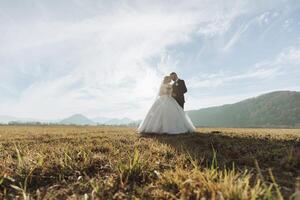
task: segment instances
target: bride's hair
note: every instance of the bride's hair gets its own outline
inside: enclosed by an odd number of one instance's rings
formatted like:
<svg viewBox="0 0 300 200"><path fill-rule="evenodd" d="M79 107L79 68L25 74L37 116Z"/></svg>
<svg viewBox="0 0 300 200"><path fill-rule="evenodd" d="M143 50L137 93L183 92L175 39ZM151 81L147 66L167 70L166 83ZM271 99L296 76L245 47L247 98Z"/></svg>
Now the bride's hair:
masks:
<svg viewBox="0 0 300 200"><path fill-rule="evenodd" d="M171 77L169 76L165 76L163 82L163 84L166 84L171 82Z"/></svg>

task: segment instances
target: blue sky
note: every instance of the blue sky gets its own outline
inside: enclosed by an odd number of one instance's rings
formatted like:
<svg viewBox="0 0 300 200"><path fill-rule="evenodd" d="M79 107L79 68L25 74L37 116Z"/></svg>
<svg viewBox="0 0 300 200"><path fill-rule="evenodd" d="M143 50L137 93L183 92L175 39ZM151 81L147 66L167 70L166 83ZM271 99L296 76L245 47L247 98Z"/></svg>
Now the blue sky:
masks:
<svg viewBox="0 0 300 200"><path fill-rule="evenodd" d="M276 90L300 90L300 0L263 0L259 1L243 0L186 0L147 1L139 0L132 1L68 0L30 0L26 1L16 0L0 0L0 115L8 115L46 119L62 118L75 113L81 113L91 117L129 117L135 119L142 118L154 100L163 76L175 70L181 78L185 80L188 88L186 109L196 109L211 106L232 103L264 93Z"/></svg>

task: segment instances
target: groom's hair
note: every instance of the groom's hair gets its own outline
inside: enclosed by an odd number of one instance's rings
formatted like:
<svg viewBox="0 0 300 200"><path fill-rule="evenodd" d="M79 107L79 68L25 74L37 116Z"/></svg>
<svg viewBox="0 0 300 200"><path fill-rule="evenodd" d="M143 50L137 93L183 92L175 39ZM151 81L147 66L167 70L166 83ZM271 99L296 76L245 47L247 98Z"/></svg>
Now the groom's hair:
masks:
<svg viewBox="0 0 300 200"><path fill-rule="evenodd" d="M169 74L171 75L177 75L176 72L172 72L172 73Z"/></svg>

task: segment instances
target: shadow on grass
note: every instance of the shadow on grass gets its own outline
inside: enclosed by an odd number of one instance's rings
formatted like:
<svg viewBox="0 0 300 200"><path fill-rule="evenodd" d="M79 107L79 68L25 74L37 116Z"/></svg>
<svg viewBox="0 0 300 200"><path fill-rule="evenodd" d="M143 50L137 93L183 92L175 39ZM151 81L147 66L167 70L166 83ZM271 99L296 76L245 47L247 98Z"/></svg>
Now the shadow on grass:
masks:
<svg viewBox="0 0 300 200"><path fill-rule="evenodd" d="M268 169L271 169L275 176L279 185L285 190L284 193L292 192L296 177L300 175L300 145L299 141L291 140L278 140L267 137L260 137L240 135L231 135L216 131L203 133L199 132L190 134L170 135L147 134L143 134L142 137L150 138L171 146L179 153L190 154L194 160L198 162L203 167L210 166L213 157L213 153L215 150L219 169L232 168L234 162L235 168L242 169L247 169L257 174L258 170L255 164L255 159L259 163L260 170L266 179L267 180L269 176Z"/></svg>

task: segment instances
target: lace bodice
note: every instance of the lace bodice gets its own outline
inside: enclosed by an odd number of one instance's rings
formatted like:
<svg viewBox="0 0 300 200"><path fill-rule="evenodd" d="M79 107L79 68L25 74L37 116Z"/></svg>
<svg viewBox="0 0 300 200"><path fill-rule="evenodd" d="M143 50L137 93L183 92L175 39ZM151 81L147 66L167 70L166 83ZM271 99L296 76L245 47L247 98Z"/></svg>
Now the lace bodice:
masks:
<svg viewBox="0 0 300 200"><path fill-rule="evenodd" d="M160 88L159 95L160 96L166 95L171 96L172 94L172 85L168 84L162 84Z"/></svg>

